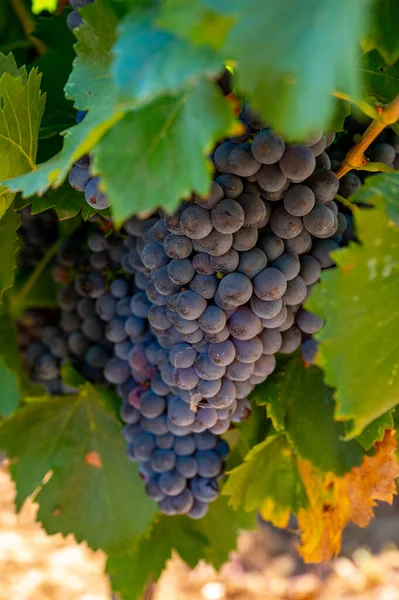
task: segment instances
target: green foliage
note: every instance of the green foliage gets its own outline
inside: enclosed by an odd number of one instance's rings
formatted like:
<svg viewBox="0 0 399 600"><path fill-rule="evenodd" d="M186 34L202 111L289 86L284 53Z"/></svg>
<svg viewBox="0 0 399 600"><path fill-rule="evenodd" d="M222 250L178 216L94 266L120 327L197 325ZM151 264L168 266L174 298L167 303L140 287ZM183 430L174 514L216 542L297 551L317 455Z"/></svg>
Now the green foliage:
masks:
<svg viewBox="0 0 399 600"><path fill-rule="evenodd" d="M255 513L246 513L242 510L236 511L231 508L224 497L219 497L210 507L207 515L199 521L194 521L182 516L170 517L163 515L156 517L153 523L147 532L138 543L122 553L111 553L108 557L106 570L112 578L113 589L119 592L125 600L138 600L149 581L158 579L173 551L177 552L180 556L189 566L194 567L200 559L204 558L216 568L220 568L222 564L228 560L229 553L235 548L237 536L239 529L252 529L255 525Z"/></svg>
<svg viewBox="0 0 399 600"><path fill-rule="evenodd" d="M205 0L193 3L196 20L189 11L184 0L166 2L161 22L167 23L170 29L184 35L184 23L187 27L185 34L198 43L206 43L213 47L216 42L221 58L235 61L238 84L261 112L266 120L293 137L303 137L311 131L327 125L334 103L331 90L342 90L356 97L358 80L355 64L357 56L357 42L365 31L367 15L364 0L354 0L349 3L344 0L306 0L299 3L292 0L265 3L259 0L224 2L209 2ZM205 40L202 35L213 13L218 15L218 30L211 28ZM175 20L176 8L179 14Z"/></svg>
<svg viewBox="0 0 399 600"><path fill-rule="evenodd" d="M383 57L386 62L391 65L399 59L399 39L398 34L399 4L394 0L375 0L373 6L373 11L370 28L362 45L366 52L376 48Z"/></svg>
<svg viewBox="0 0 399 600"><path fill-rule="evenodd" d="M145 531L155 512L155 503L148 499L137 473L137 469L126 457L120 423L115 413L114 400L110 392L85 383L72 396L25 398L26 405L0 424L0 446L12 460L11 472L17 487L16 503L19 510L27 497L39 488L36 499L40 505L38 517L48 533L60 532L66 535L72 532L78 541L86 540L91 547L107 550L118 550L133 542ZM43 479L51 472L51 479ZM24 436L17 435L23 430Z"/></svg>
<svg viewBox="0 0 399 600"><path fill-rule="evenodd" d="M17 508L32 494L39 505L38 517L47 532L69 534L107 552L107 571L123 600L138 600L149 581L157 579L175 550L191 567L204 558L218 569L235 547L237 531L255 527L255 512L283 527L290 516L313 503L309 494L326 477L343 478L394 425L394 410L399 398L398 357L399 174L390 172L369 178L351 200L359 242L333 253L338 267L323 273L306 305L327 320L319 335L319 366L304 365L299 355L279 360L277 371L251 394L252 416L224 434L232 448L222 494L202 520L160 516L155 503L148 499L135 467L126 457L116 395L87 383L68 366L62 374L72 394L51 398L28 380L18 344L17 324L26 324L28 307L55 307L57 288L51 276L51 261L59 246L56 242L33 271L21 273L17 268L19 209L29 205L33 215L52 208L59 218L59 240L96 213L81 194L64 182L75 160L90 152L92 169L111 201L111 210L100 213L119 225L132 214L147 215L159 207L170 212L194 192L205 196L213 176L209 154L217 141L238 131L236 117L247 98L271 125L295 141L319 130L341 130L351 102L370 115L377 103L389 103L399 92L399 8L393 0L282 0L275 2L224 0L166 0L162 1L97 0L80 11L85 23L70 33L65 22L69 9L58 15L35 17L25 2L22 16L7 1L0 5L0 238L3 246L0 272L0 447L8 453L17 490ZM223 97L216 82L226 64L235 68L234 95ZM33 13L56 10L54 0L34 0ZM389 166L371 162L364 169L393 171ZM83 121L76 125L76 109L89 111Z"/></svg>
<svg viewBox="0 0 399 600"><path fill-rule="evenodd" d="M151 102L156 98L170 93L175 94L202 77L209 77L217 75L223 69L223 64L219 57L206 47L195 47L188 41L156 28L153 24L152 17L141 18L137 16L137 9L121 24L119 38L114 49L116 57L113 68L113 76L119 99L122 104L128 103L133 107L137 104Z"/></svg>
<svg viewBox="0 0 399 600"><path fill-rule="evenodd" d="M267 438L248 452L242 465L238 466L230 472L228 480L223 490L223 494L228 495L232 506L236 509L240 506L249 511L259 508L262 513L265 509L264 504L273 505L273 510L276 520L291 512L296 513L300 507L306 505L306 497L296 464L296 457L289 445L284 434L278 434Z"/></svg>
<svg viewBox="0 0 399 600"><path fill-rule="evenodd" d="M120 223L133 213L142 212L150 212L161 205L171 213L183 197L187 197L192 189L203 195L208 193L211 181L211 169L204 151L211 148L213 143L233 124L233 116L230 107L223 101L215 87L210 83L205 82L198 86L191 88L175 98L165 96L145 107L129 114L108 133L94 150L95 166L103 175L103 184L108 195L115 199L112 205L112 211L116 222ZM198 128L198 119L202 120L202 126ZM129 143L134 138L135 144Z"/></svg>
<svg viewBox="0 0 399 600"><path fill-rule="evenodd" d="M336 418L346 420L351 419L350 436L357 436L371 422L396 405L398 401L399 382L397 368L396 336L391 335L399 326L396 298L399 291L398 269L399 259L398 249L399 227L394 221L388 220L383 203L377 201L375 208L357 210L354 215L357 233L362 245L353 243L348 247L334 252L334 259L338 267L322 274L321 283L315 290L307 304L308 308L326 318L326 324L316 336L321 342L319 352L321 365L324 369L327 384L335 387L337 404ZM378 177L385 186L386 178L396 176L382 175ZM375 193L367 198L375 200ZM359 197L355 193L354 200Z"/></svg>
<svg viewBox="0 0 399 600"><path fill-rule="evenodd" d="M372 96L379 102L383 104L387 103L393 99L399 92L399 64L396 63L392 65L386 64L377 50L364 54L361 58L359 65L362 76L363 84L363 92L365 97Z"/></svg>
<svg viewBox="0 0 399 600"><path fill-rule="evenodd" d="M17 233L16 233L20 223L19 217L12 206L10 206L0 220L0 238L2 245L3 258L0 262L0 300L5 290L11 287L14 281L14 274L16 267L16 253L18 249Z"/></svg>
<svg viewBox="0 0 399 600"><path fill-rule="evenodd" d="M39 127L45 104L45 98L40 92L40 85L41 77L35 68L27 75L25 69L18 69L13 58L0 55L0 153L1 159L0 178L4 180L34 169L37 149L37 143ZM0 186L0 217L4 215L13 200L14 194L10 193L4 186Z"/></svg>
<svg viewBox="0 0 399 600"><path fill-rule="evenodd" d="M265 383L257 387L254 400L267 405L268 413L276 430L285 432L300 458L309 460L316 468L323 472L333 472L341 475L353 467L360 464L363 454L356 441L348 442L341 441L344 434L343 424L335 422L333 418L334 409L333 390L325 385L323 381L323 372L316 366L305 366L300 356L294 356L273 376L269 377ZM308 431L312 431L311 437Z"/></svg>

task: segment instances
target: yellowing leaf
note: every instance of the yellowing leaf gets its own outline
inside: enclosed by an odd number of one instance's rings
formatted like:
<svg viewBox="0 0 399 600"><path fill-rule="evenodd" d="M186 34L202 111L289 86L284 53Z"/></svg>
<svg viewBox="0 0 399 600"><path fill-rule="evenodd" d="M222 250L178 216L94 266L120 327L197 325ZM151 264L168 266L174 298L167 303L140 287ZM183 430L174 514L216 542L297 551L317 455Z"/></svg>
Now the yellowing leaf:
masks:
<svg viewBox="0 0 399 600"><path fill-rule="evenodd" d="M263 518L280 527L285 527L288 523L291 512L296 513L299 507L306 505L306 498L301 480L296 465L295 456L284 434L280 434L268 437L264 441L252 448L241 465L231 471L222 493L230 496L229 503L236 509L241 505L247 512L258 508Z"/></svg>
<svg viewBox="0 0 399 600"><path fill-rule="evenodd" d="M387 430L382 441L375 444L375 455L365 456L360 467L355 467L341 478L331 473L323 474L315 470L309 461L298 461L298 468L308 497L309 505L305 508L300 508L298 515L298 524L301 531L301 546L299 551L306 562L314 562L327 561L340 551L342 531L351 520L361 527L367 526L374 513L373 509L378 499L391 503L396 492L395 481L399 474L399 466L396 461L395 456L397 445L393 430Z"/></svg>

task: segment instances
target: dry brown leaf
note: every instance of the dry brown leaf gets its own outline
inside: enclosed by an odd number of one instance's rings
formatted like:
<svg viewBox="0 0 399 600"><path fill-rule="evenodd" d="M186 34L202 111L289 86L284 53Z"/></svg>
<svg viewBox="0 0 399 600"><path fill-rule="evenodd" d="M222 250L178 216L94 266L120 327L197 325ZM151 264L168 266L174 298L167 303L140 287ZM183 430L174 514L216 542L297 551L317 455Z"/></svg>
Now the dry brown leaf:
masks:
<svg viewBox="0 0 399 600"><path fill-rule="evenodd" d="M365 456L360 466L354 468L341 478L331 473L321 475L308 461L298 460L298 466L309 500L309 507L300 509L298 516L298 524L301 531L301 546L298 550L306 562L327 562L340 551L342 531L351 519L360 527L366 527L373 515L373 509L378 499L392 504L393 496L396 492L395 480L399 475L399 467L395 458L397 443L394 430L387 430L382 441L375 444L375 455Z"/></svg>

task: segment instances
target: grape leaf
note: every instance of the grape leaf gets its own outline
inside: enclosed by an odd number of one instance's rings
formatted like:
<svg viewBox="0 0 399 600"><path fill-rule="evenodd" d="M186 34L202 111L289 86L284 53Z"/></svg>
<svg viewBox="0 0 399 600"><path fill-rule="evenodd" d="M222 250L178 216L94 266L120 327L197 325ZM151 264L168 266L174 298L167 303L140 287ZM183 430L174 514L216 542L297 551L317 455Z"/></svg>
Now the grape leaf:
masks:
<svg viewBox="0 0 399 600"><path fill-rule="evenodd" d="M17 230L20 224L20 218L11 205L0 220L0 238L2 245L2 259L0 262L0 300L4 292L4 291L13 286L16 266L16 254L18 247Z"/></svg>
<svg viewBox="0 0 399 600"><path fill-rule="evenodd" d="M198 79L217 75L223 67L220 57L208 47L195 47L188 41L156 28L152 22L152 16L138 18L137 11L133 11L121 25L119 38L114 48L116 57L112 71L115 86L118 91L120 101L125 105L133 106L151 101L158 97L169 93L175 95L188 85L192 85Z"/></svg>
<svg viewBox="0 0 399 600"><path fill-rule="evenodd" d="M204 2L201 0L191 0L188 2L185 0L165 0L162 4L158 15L157 22L161 27L173 31L177 35L190 41L196 45L207 45L215 50L219 50L223 44L229 31L235 20L234 16L220 13L221 3Z"/></svg>
<svg viewBox="0 0 399 600"><path fill-rule="evenodd" d="M226 497L220 496L216 501L210 504L208 512L205 517L196 522L196 529L204 534L208 540L203 557L206 561L212 564L214 568L218 570L228 559L230 554L236 547L238 534L240 530L248 530L256 528L256 512L246 512L241 508L235 510L229 505Z"/></svg>
<svg viewBox="0 0 399 600"><path fill-rule="evenodd" d="M204 155L211 149L212 145L234 122L231 105L220 94L215 85L209 82L203 82L175 98L163 97L144 107L128 114L103 138L94 150L94 165L102 174L102 181L106 192L111 200L114 219L120 223L135 212L148 213L160 206L171 212L176 208L183 197L188 196L193 189L200 194L207 194L211 181L211 165Z"/></svg>
<svg viewBox="0 0 399 600"><path fill-rule="evenodd" d="M10 415L19 403L23 394L26 393L33 395L38 393L40 387L31 383L23 368L21 354L18 342L16 326L11 311L11 297L14 287L5 293L0 304L0 363L2 372L1 376L0 397L0 414L6 416ZM41 387L40 393L44 392Z"/></svg>
<svg viewBox="0 0 399 600"><path fill-rule="evenodd" d="M110 392L85 383L76 394L68 396L27 399L27 405L0 424L0 445L12 460L11 473L17 487L16 503L19 510L26 498L39 488L35 497L40 506L38 518L48 533L74 534L78 542L85 540L94 549L101 548L107 551L119 550L129 544L133 545L146 529L156 510L156 505L146 495L136 467L126 457L120 422L111 403L116 401ZM53 476L47 481L42 479L51 471Z"/></svg>
<svg viewBox="0 0 399 600"><path fill-rule="evenodd" d="M376 443L375 452L372 456L365 456L360 467L355 467L341 478L333 474L321 474L314 469L308 461L298 461L298 466L309 501L308 506L300 508L298 515L298 524L301 531L301 545L299 552L306 562L327 562L340 551L342 531L351 519L358 527L366 527L374 515L373 510L377 500L392 504L393 496L397 493L395 481L399 474L399 468L395 456L397 445L393 430L387 430L382 441Z"/></svg>
<svg viewBox="0 0 399 600"><path fill-rule="evenodd" d="M204 548L207 543L207 538L198 531L194 522L185 517L169 517L161 514L154 522L148 533L143 536L136 545L124 552L118 553L111 552L108 556L106 571L111 576L113 590L120 593L124 600L139 600L146 585L151 579L156 581L162 572L166 563L172 556L172 550L176 550L180 555L191 567L195 566L204 554Z"/></svg>
<svg viewBox="0 0 399 600"><path fill-rule="evenodd" d="M185 562L191 567L195 567L199 560L204 559L209 562L217 569L228 560L229 553L236 547L238 529L250 529L255 527L255 513L245 513L240 509L237 513L227 503L227 498L220 497L210 505L207 515L203 519L196 521L183 516L171 517L161 515L157 517L147 533L143 535L138 544L124 552L108 554L106 570L111 577L113 590L119 592L125 600L138 600L148 582L158 580L167 562L172 556L172 551L176 551Z"/></svg>
<svg viewBox="0 0 399 600"><path fill-rule="evenodd" d="M0 359L0 379L1 383L0 396L0 416L5 417L11 415L18 406L21 396L18 379L15 373Z"/></svg>
<svg viewBox="0 0 399 600"><path fill-rule="evenodd" d="M110 5L103 0L98 0L81 10L86 20L75 32L79 42L75 45L76 57L73 68L65 89L68 98L75 100L75 105L80 109L89 111L84 120L79 124L67 130L62 151L50 160L42 164L34 171L6 182L9 189L13 191L22 191L24 196L41 195L51 186L59 187L76 159L89 152L107 130L124 115L116 110L115 105L116 99L109 68L112 63L112 46L115 40L115 30L120 18Z"/></svg>
<svg viewBox="0 0 399 600"><path fill-rule="evenodd" d="M341 475L362 461L363 453L356 441L346 442L342 441L344 430L343 424L334 421L334 411L333 390L324 384L322 371L316 366L305 367L299 355L293 357L277 372L267 379L265 383L258 387L257 396L258 402L267 405L269 414L277 431L284 430L300 458L309 460L314 467L324 472L333 472Z"/></svg>
<svg viewBox="0 0 399 600"><path fill-rule="evenodd" d="M334 252L333 257L339 268L322 273L320 284L315 287L307 304L308 309L324 317L327 322L315 338L321 342L318 351L318 359L323 367L327 384L336 388L336 418L340 420L352 419L350 437L356 437L370 423L396 405L399 397L399 367L398 356L399 314L396 300L399 293L399 226L387 217L384 205L379 202L374 209L357 210L354 214L356 230L361 245L353 243L348 247ZM383 174L380 178L393 177Z"/></svg>
<svg viewBox="0 0 399 600"><path fill-rule="evenodd" d="M375 97L377 101L383 104L390 102L399 92L399 64L397 63L391 66L387 65L381 55L375 50L362 56L359 65L362 76L363 84L363 93L364 97L371 96Z"/></svg>
<svg viewBox="0 0 399 600"><path fill-rule="evenodd" d="M399 59L399 30L397 25L399 17L399 6L396 0L376 0L373 4L369 29L362 43L362 48L366 51L377 49L388 64L393 64Z"/></svg>
<svg viewBox="0 0 399 600"><path fill-rule="evenodd" d="M198 2L194 3L194 13L201 16L200 23L204 23L210 11L219 15L219 29L222 33L220 44L220 53L223 58L234 62L239 86L268 122L295 138L306 136L311 131L327 127L334 108L333 91L340 90L355 98L358 94L359 74L357 70L358 45L367 25L367 14L363 0L305 0L299 3L293 0L266 3L261 0L249 0L244 3L240 0L219 1L202 0L202 9L198 7ZM197 40L196 32L197 24L187 9L180 14L175 26L173 19L173 10L184 2L175 0L167 5L168 12L160 21L172 31L181 32L183 19L186 18L188 31ZM209 35L203 41L213 46L216 41L209 42ZM231 28L225 18L230 19Z"/></svg>
<svg viewBox="0 0 399 600"><path fill-rule="evenodd" d="M387 215L399 226L399 173L389 174L379 175L367 178L362 186L356 194L351 199L354 203L371 204L382 204L385 208Z"/></svg>
<svg viewBox="0 0 399 600"><path fill-rule="evenodd" d="M296 513L301 506L306 506L306 497L297 468L295 455L290 447L284 434L278 434L268 438L250 450L242 464L229 472L229 477L221 493L230 496L230 504L235 508L241 507L247 511L258 509L265 520L270 520L277 526L286 527L291 512Z"/></svg>
<svg viewBox="0 0 399 600"><path fill-rule="evenodd" d="M75 39L73 34L66 25L64 16L51 16L53 17L39 19L33 35L45 44L46 50L43 56L38 57L30 66L37 67L42 76L41 88L46 94L46 107L41 124L39 134L40 139L56 135L75 124L75 111L72 103L65 98L64 88L72 68L72 62L75 56L73 45Z"/></svg>
<svg viewBox="0 0 399 600"><path fill-rule="evenodd" d="M35 169L35 161L37 149L38 132L45 104L45 96L40 93L40 82L41 78L36 69L32 69L27 78L23 70L16 74L13 60L3 57L0 64L0 179L7 179L28 171ZM0 184L0 217L4 215L13 200L14 194L8 192L4 186Z"/></svg>
<svg viewBox="0 0 399 600"><path fill-rule="evenodd" d="M387 412L379 417L374 421L367 426L363 431L356 439L356 440L365 450L369 450L374 445L376 441L381 441L384 437L385 431L388 429L393 429L394 425L394 421L392 411Z"/></svg>

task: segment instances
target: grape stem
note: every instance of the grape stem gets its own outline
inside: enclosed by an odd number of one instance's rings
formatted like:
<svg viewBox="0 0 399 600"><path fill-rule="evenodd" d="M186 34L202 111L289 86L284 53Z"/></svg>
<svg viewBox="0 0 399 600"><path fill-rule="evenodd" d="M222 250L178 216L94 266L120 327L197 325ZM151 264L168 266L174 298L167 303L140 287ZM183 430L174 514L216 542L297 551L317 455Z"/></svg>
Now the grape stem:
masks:
<svg viewBox="0 0 399 600"><path fill-rule="evenodd" d="M363 154L375 139L384 129L388 125L395 123L399 118L399 93L391 102L385 105L376 107L377 117L372 121L359 140L348 152L344 159L335 170L336 175L341 178L352 169L359 169L369 162L368 158Z"/></svg>
<svg viewBox="0 0 399 600"><path fill-rule="evenodd" d="M35 22L30 9L26 6L22 0L9 0L12 8L22 27L25 34L29 41L35 48L39 56L41 56L46 52L46 47L41 40L32 35L35 28Z"/></svg>

